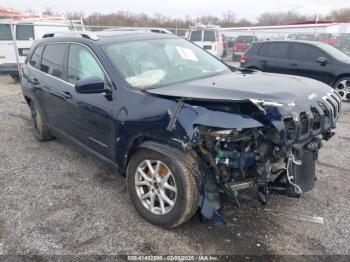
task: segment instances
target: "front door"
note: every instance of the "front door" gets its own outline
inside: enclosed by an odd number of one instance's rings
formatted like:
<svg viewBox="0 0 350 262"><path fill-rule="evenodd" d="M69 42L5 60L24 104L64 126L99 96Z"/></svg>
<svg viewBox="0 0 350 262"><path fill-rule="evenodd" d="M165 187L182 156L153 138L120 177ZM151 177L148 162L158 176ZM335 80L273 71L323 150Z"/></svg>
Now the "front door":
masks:
<svg viewBox="0 0 350 262"><path fill-rule="evenodd" d="M294 75L302 76L315 79L327 83L329 83L332 78L332 62L328 55L317 47L306 44L298 43L293 43L291 46L291 55L290 72ZM321 57L326 58L328 62L324 64L322 64L316 61Z"/></svg>
<svg viewBox="0 0 350 262"><path fill-rule="evenodd" d="M76 81L91 77L98 77L105 81L105 88L111 89L111 82L108 77L98 59L88 47L80 44L70 44L67 61L67 84L68 92L71 97L68 101L68 104L65 109L65 113L69 115L70 125L68 131L70 135L81 143L98 153L112 160L115 153L114 145L116 136L113 119L113 115L115 110L115 89L113 94L80 94L76 92L74 86Z"/></svg>

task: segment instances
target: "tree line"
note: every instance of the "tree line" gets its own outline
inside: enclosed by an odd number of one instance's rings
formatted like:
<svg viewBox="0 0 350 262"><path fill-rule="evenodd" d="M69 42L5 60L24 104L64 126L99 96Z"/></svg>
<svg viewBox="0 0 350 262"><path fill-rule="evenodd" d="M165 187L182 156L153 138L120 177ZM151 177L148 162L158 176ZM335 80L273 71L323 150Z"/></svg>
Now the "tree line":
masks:
<svg viewBox="0 0 350 262"><path fill-rule="evenodd" d="M350 22L350 7L330 11L328 14L320 16L316 18L316 14L302 14L296 11L265 12L258 16L257 22L253 22L247 19L238 17L235 12L230 10L223 13L221 17L209 15L194 18L188 15L181 17L173 17L167 16L157 13L153 15L150 15L142 13L135 13L127 11L118 11L106 14L104 14L97 12L86 15L84 12L66 12L65 15L68 19L79 19L83 17L84 24L92 26L114 26L137 27L159 27L185 29L197 23L219 25L223 27L232 27L260 25L280 25L304 22L305 21L326 20L342 22ZM46 8L42 13L45 15L59 15L50 8Z"/></svg>

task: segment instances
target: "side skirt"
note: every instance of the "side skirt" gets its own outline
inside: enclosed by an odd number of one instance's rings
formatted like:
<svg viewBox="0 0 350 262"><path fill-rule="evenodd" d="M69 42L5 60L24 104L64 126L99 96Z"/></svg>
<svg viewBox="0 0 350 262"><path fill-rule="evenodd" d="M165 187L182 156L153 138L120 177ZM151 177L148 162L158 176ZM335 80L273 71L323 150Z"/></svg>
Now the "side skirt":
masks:
<svg viewBox="0 0 350 262"><path fill-rule="evenodd" d="M64 132L58 129L48 125L50 131L54 136L73 143L86 152L94 156L100 160L101 160L109 165L119 173L119 174L124 176L120 171L118 164L89 147L79 141L71 136L68 135Z"/></svg>

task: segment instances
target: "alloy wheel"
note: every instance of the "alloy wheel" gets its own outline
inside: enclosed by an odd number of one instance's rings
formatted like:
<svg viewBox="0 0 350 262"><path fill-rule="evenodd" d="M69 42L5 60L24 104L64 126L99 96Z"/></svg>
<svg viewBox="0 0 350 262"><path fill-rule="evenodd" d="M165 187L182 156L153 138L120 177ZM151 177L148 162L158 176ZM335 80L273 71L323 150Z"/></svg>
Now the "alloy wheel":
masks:
<svg viewBox="0 0 350 262"><path fill-rule="evenodd" d="M144 207L149 211L154 214L159 215L164 215L168 213L172 210L175 205L177 196L177 188L175 180L172 172L162 161L158 160L150 160L146 159L139 164L136 170L135 179L135 188L139 199Z"/></svg>
<svg viewBox="0 0 350 262"><path fill-rule="evenodd" d="M341 81L340 81L335 85L335 89L342 98L344 100L350 101L350 79L345 79Z"/></svg>

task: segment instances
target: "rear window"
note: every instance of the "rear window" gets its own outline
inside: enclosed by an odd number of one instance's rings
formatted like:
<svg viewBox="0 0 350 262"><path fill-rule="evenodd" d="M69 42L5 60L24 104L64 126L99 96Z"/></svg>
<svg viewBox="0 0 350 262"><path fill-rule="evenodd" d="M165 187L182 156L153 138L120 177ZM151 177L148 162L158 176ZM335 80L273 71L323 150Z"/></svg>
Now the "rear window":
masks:
<svg viewBox="0 0 350 262"><path fill-rule="evenodd" d="M254 41L255 40L254 36L238 36L236 42L241 43L250 43Z"/></svg>
<svg viewBox="0 0 350 262"><path fill-rule="evenodd" d="M16 39L19 40L34 40L34 27L33 25L25 24L18 24L16 27Z"/></svg>
<svg viewBox="0 0 350 262"><path fill-rule="evenodd" d="M6 24L0 24L0 41L11 41L12 39L12 37L10 25Z"/></svg>
<svg viewBox="0 0 350 262"><path fill-rule="evenodd" d="M47 44L44 50L44 52L42 56L42 61L40 69L44 72L55 77L63 79L63 68L67 45L65 44Z"/></svg>
<svg viewBox="0 0 350 262"><path fill-rule="evenodd" d="M198 31L198 30L196 31L192 31L191 33L190 40L193 41L201 41L202 39L202 31Z"/></svg>
<svg viewBox="0 0 350 262"><path fill-rule="evenodd" d="M204 31L204 41L216 41L216 35L215 31L210 30L212 31Z"/></svg>
<svg viewBox="0 0 350 262"><path fill-rule="evenodd" d="M284 59L282 58L287 58L288 54L288 43L271 43L267 44L264 44L260 50L259 51L259 55L262 56L270 57L275 58L279 58Z"/></svg>
<svg viewBox="0 0 350 262"><path fill-rule="evenodd" d="M36 68L40 68L40 57L43 50L43 46L44 48L43 44L42 46L38 46L33 53L33 54L29 62L30 65Z"/></svg>

